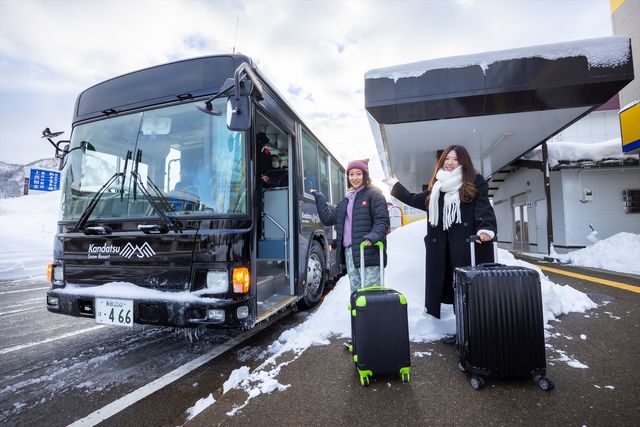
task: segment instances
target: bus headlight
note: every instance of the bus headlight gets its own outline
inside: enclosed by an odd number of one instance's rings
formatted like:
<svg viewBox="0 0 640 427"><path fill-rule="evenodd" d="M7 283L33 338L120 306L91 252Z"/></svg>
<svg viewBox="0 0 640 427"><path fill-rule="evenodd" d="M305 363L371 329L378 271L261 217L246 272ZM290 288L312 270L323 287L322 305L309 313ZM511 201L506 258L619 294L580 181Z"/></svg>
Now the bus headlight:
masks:
<svg viewBox="0 0 640 427"><path fill-rule="evenodd" d="M63 279L63 267L62 265L54 264L48 264L47 267L47 279L49 282L58 281L62 281Z"/></svg>
<svg viewBox="0 0 640 427"><path fill-rule="evenodd" d="M248 293L250 284L250 275L248 267L242 267L238 268L233 268L233 289L235 293Z"/></svg>
<svg viewBox="0 0 640 427"><path fill-rule="evenodd" d="M207 289L214 293L223 293L228 291L228 273L225 271L207 271L206 281Z"/></svg>
<svg viewBox="0 0 640 427"><path fill-rule="evenodd" d="M63 267L62 265L58 265L54 268L53 273L53 279L56 281L62 281L64 278L64 272Z"/></svg>

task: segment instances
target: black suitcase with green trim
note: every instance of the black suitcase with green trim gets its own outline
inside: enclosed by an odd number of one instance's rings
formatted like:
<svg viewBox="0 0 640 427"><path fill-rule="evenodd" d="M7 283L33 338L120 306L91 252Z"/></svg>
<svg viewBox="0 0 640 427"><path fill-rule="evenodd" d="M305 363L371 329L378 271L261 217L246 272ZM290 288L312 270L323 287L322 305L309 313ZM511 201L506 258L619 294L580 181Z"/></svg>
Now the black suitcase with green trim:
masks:
<svg viewBox="0 0 640 427"><path fill-rule="evenodd" d="M384 287L383 243L379 242L375 244L380 248L381 286L362 288L352 293L349 309L351 313L352 339L352 345L351 349L354 361L359 374L360 383L365 386L369 384L371 376L395 374L399 375L403 382L408 382L410 375L410 356L408 326L407 301L404 295L392 289ZM361 265L361 283L365 283L363 265ZM363 252L365 246L361 245L361 260L364 259Z"/></svg>

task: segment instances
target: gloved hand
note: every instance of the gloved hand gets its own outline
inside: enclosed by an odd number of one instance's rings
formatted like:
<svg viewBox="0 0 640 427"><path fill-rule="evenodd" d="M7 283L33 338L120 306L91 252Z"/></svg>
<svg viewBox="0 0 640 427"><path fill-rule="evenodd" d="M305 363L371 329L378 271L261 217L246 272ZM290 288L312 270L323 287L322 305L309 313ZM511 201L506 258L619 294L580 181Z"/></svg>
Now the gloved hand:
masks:
<svg viewBox="0 0 640 427"><path fill-rule="evenodd" d="M398 181L398 179L394 176L391 177L386 179L381 180L384 182L390 187L388 188L393 188L393 187Z"/></svg>

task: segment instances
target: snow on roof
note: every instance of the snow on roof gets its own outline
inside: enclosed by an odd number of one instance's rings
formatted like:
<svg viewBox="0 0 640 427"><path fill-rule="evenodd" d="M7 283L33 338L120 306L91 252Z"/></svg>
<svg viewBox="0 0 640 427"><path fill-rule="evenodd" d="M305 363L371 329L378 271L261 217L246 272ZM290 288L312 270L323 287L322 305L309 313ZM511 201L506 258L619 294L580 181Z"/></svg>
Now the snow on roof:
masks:
<svg viewBox="0 0 640 427"><path fill-rule="evenodd" d="M630 54L629 38L625 36L609 36L600 38L533 46L497 51L435 59L388 67L370 70L365 75L365 79L384 78L390 78L396 82L401 78L420 76L431 70L438 69L460 68L475 65L479 65L486 74L489 65L495 62L523 58L539 57L550 60L571 57L585 56L590 67L606 67L619 65L628 61Z"/></svg>
<svg viewBox="0 0 640 427"><path fill-rule="evenodd" d="M559 163L567 161L572 162L590 160L595 162L607 159L621 159L638 158L638 155L628 155L622 154L622 146L620 138L615 138L607 141L596 143L581 143L562 141L554 141L548 142L549 166L555 168ZM529 160L542 160L541 146L538 146L522 158Z"/></svg>

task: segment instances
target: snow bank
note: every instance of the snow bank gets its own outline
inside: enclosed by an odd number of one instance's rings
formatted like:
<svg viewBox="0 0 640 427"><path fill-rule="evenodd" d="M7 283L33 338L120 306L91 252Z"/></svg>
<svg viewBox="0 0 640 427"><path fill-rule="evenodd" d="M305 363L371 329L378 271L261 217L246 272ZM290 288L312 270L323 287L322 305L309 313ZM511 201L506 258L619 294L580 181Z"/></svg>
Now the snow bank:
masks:
<svg viewBox="0 0 640 427"><path fill-rule="evenodd" d="M598 268L632 274L640 275L640 263L631 258L640 254L640 235L626 232L621 232L603 240L597 241L591 246L562 255L557 255L558 259L563 262L571 263L572 265Z"/></svg>
<svg viewBox="0 0 640 427"><path fill-rule="evenodd" d="M185 411L188 415L187 421L192 419L205 409L215 403L215 399L213 397L211 393L207 397L199 399L194 406L189 408Z"/></svg>
<svg viewBox="0 0 640 427"><path fill-rule="evenodd" d="M56 231L59 205L61 196L59 191L45 193L35 192L27 196L9 199L0 199L0 277L6 280L11 280L36 277L44 277L46 273L46 265L52 261L53 241Z"/></svg>

